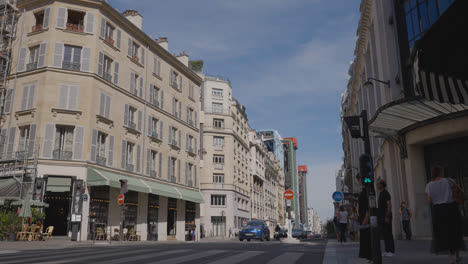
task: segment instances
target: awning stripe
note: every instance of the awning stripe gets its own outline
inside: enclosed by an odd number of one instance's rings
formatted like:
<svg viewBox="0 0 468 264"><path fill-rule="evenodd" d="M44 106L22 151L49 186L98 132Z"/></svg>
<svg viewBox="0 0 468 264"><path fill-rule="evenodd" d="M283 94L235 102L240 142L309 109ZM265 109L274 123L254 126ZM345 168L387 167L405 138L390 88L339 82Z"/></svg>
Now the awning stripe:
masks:
<svg viewBox="0 0 468 264"><path fill-rule="evenodd" d="M428 73L422 70L418 70L418 75L416 79L417 85L417 90L423 98L441 103L456 104L463 104L468 105L468 81L458 79L451 76L442 74L438 74L433 72ZM449 112L452 110L445 109Z"/></svg>

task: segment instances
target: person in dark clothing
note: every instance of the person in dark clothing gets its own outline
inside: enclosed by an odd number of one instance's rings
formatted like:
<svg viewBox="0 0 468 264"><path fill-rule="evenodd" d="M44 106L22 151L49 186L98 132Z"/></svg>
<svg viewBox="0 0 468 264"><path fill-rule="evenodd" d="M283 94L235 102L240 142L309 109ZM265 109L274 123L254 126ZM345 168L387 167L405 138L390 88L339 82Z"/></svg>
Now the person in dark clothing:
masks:
<svg viewBox="0 0 468 264"><path fill-rule="evenodd" d="M372 261L371 240L371 235L369 223L369 210L367 192L364 187L359 195L358 202L358 219L360 231L360 239L359 258L363 258Z"/></svg>
<svg viewBox="0 0 468 264"><path fill-rule="evenodd" d="M281 230L280 226L278 224L275 228L275 232L280 232Z"/></svg>
<svg viewBox="0 0 468 264"><path fill-rule="evenodd" d="M406 240L411 240L412 233L411 232L410 221L412 214L411 210L408 208L406 202L402 201L401 204L399 211L399 213L401 216L403 228L404 231L406 236Z"/></svg>
<svg viewBox="0 0 468 264"><path fill-rule="evenodd" d="M380 192L378 200L378 204L377 217L379 227L385 243L385 252L383 256L391 257L395 254L395 249L393 236L392 229L392 214L391 207L392 209L391 201L391 197L389 193L386 189L386 182L383 180L379 180L377 183L377 188Z"/></svg>

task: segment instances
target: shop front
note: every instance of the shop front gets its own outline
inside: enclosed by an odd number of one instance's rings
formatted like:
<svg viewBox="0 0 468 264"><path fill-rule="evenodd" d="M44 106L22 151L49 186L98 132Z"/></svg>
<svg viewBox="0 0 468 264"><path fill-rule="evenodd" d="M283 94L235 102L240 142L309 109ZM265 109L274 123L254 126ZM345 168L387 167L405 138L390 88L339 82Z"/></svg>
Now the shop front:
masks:
<svg viewBox="0 0 468 264"><path fill-rule="evenodd" d="M199 232L197 231L196 230L196 225L195 221L196 217L196 204L192 202L188 201L186 201L185 210L185 239L186 241L190 241L194 240L194 232Z"/></svg>
<svg viewBox="0 0 468 264"><path fill-rule="evenodd" d="M158 239L158 229L159 207L160 209L159 202L159 195L149 194L148 197L148 228L148 233L147 240L150 241L157 241Z"/></svg>
<svg viewBox="0 0 468 264"><path fill-rule="evenodd" d="M44 202L50 205L45 210L45 215L44 226L54 226L54 236L68 236L70 229L70 218L71 220L70 208L72 200L72 185L73 181L72 177L48 176L46 180L46 188L44 198Z"/></svg>
<svg viewBox="0 0 468 264"><path fill-rule="evenodd" d="M90 191L89 212L88 236L88 240L93 240L96 234L96 230L108 230L108 224L109 202L110 204L109 197L110 186L94 186L90 187Z"/></svg>
<svg viewBox="0 0 468 264"><path fill-rule="evenodd" d="M177 229L176 220L177 222L177 199L171 198L169 198L168 201L167 223L167 232L168 240L174 240L176 239Z"/></svg>

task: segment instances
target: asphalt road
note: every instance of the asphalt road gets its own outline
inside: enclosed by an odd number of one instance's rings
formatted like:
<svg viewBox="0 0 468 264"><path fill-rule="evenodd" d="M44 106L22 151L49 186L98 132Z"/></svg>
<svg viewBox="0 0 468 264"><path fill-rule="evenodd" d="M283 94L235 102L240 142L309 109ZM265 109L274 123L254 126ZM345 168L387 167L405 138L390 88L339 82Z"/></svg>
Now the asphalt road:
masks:
<svg viewBox="0 0 468 264"><path fill-rule="evenodd" d="M326 242L322 240L317 240L298 244L286 244L275 241L266 242L252 241L248 242L222 241L214 243L203 243L159 244L140 246L100 246L43 250L22 250L12 253L5 252L0 255L0 263L4 264L23 263L46 263L50 264L71 263L107 263L111 264L128 263L135 263L139 264L154 263L172 264L185 263L229 264L240 263L244 264L253 263L258 264L262 263L277 264L310 263L322 263L325 249Z"/></svg>

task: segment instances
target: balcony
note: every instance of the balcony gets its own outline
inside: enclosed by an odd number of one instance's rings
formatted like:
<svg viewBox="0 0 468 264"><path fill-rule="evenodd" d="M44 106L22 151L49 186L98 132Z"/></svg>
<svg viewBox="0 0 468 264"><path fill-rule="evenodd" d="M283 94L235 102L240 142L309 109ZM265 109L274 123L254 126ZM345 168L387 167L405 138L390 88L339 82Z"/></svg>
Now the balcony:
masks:
<svg viewBox="0 0 468 264"><path fill-rule="evenodd" d="M192 180L188 180L188 186L193 187L195 187L193 185L193 181Z"/></svg>
<svg viewBox="0 0 468 264"><path fill-rule="evenodd" d="M43 29L43 25L42 24L40 25L36 25L32 27L32 32L36 32L39 31Z"/></svg>
<svg viewBox="0 0 468 264"><path fill-rule="evenodd" d="M66 27L66 31L67 30L75 32L82 33L84 32L84 25L79 24L75 24L67 23Z"/></svg>
<svg viewBox="0 0 468 264"><path fill-rule="evenodd" d="M96 156L96 162L98 165L105 166L106 164L106 158L101 156Z"/></svg>
<svg viewBox="0 0 468 264"><path fill-rule="evenodd" d="M206 107L205 113L212 114L227 115L231 115L231 110L228 108L216 108L208 107L207 109Z"/></svg>
<svg viewBox="0 0 468 264"><path fill-rule="evenodd" d="M174 148L179 149L179 146L177 141L176 140L172 140L168 143Z"/></svg>
<svg viewBox="0 0 468 264"><path fill-rule="evenodd" d="M58 160L72 160L73 152L71 151L65 151L57 149L53 151L53 159Z"/></svg>
<svg viewBox="0 0 468 264"><path fill-rule="evenodd" d="M214 149L217 151L222 151L224 148L224 146L222 145L214 145Z"/></svg>
<svg viewBox="0 0 468 264"><path fill-rule="evenodd" d="M69 70L80 71L81 67L81 63L77 62L65 61L63 61L62 68L65 69Z"/></svg>
<svg viewBox="0 0 468 264"><path fill-rule="evenodd" d="M104 72L103 74L103 78L108 81L111 82L112 82L112 75L110 73Z"/></svg>
<svg viewBox="0 0 468 264"><path fill-rule="evenodd" d="M131 58L132 60L138 63L139 63L139 57L135 55L132 55Z"/></svg>
<svg viewBox="0 0 468 264"><path fill-rule="evenodd" d="M133 172L134 170L134 165L132 164L127 164L126 166L126 170L130 172Z"/></svg>
<svg viewBox="0 0 468 264"><path fill-rule="evenodd" d="M157 172L153 170L150 170L149 173L150 177L156 178L157 176Z"/></svg>
<svg viewBox="0 0 468 264"><path fill-rule="evenodd" d="M176 183L177 181L176 177L175 176L171 176L170 179L171 182Z"/></svg>
<svg viewBox="0 0 468 264"><path fill-rule="evenodd" d="M32 70L37 69L38 63L39 62L33 62L26 65L27 72L28 71Z"/></svg>
<svg viewBox="0 0 468 264"><path fill-rule="evenodd" d="M190 154L189 155L195 156L196 154L196 153L193 147L189 146L188 150L186 151Z"/></svg>
<svg viewBox="0 0 468 264"><path fill-rule="evenodd" d="M115 41L109 36L106 36L104 40L105 42L113 46L114 46Z"/></svg>
<svg viewBox="0 0 468 264"><path fill-rule="evenodd" d="M128 123L128 128L135 130L136 130L136 124L134 122L130 121Z"/></svg>
<svg viewBox="0 0 468 264"><path fill-rule="evenodd" d="M28 158L28 151L26 150L22 150L24 151L17 151L15 155L16 155L16 159L19 160L24 160Z"/></svg>
<svg viewBox="0 0 468 264"><path fill-rule="evenodd" d="M214 168L219 170L223 170L224 168L224 163L214 163Z"/></svg>

